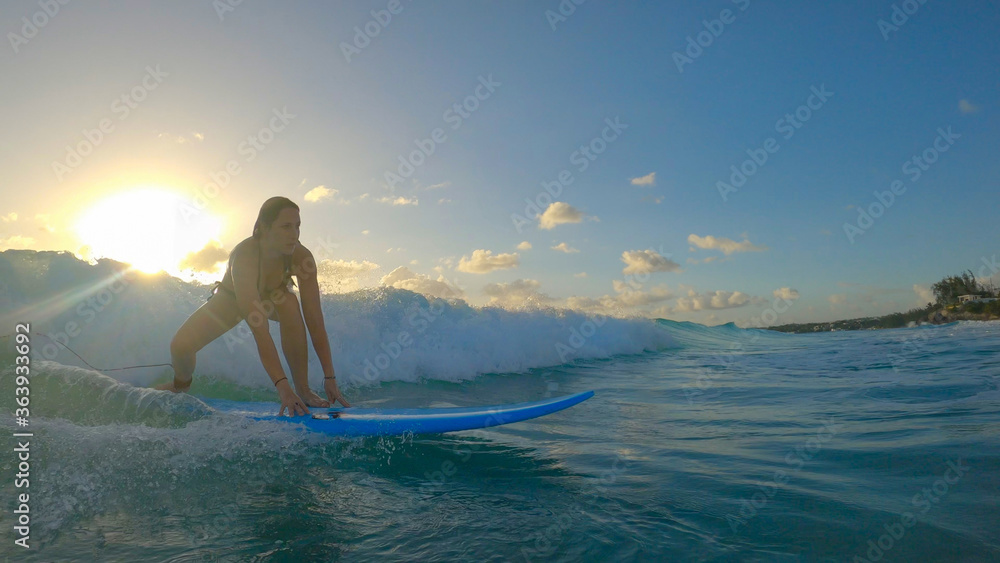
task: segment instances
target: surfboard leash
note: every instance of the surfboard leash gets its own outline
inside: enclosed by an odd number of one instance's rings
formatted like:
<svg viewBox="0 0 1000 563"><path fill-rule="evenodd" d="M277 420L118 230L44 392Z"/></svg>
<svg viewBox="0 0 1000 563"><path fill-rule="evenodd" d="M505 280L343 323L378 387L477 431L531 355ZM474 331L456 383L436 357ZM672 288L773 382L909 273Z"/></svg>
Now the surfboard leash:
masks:
<svg viewBox="0 0 1000 563"><path fill-rule="evenodd" d="M74 351L66 345L51 338L46 335L35 332L30 332L34 336L41 336L65 348L82 361L86 365L95 371L104 372L117 371L148 367L158 367L163 366L172 367L172 364L158 364L140 365L117 368L109 368L105 369L97 368L93 366ZM15 335L17 333L11 333L11 334L0 336L0 339L7 338Z"/></svg>

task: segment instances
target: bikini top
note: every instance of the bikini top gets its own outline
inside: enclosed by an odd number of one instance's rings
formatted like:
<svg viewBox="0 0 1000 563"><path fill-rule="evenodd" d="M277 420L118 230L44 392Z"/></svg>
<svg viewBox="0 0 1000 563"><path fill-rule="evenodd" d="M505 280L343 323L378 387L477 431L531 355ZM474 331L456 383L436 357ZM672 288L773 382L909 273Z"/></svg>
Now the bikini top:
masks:
<svg viewBox="0 0 1000 563"><path fill-rule="evenodd" d="M273 291L283 286L287 292L289 283L295 285L292 279L292 270L291 272L292 259L292 255L283 255L284 269L282 281L279 285L272 289L264 288L265 292L261 292L261 267L258 268L258 277L256 286L260 295L264 296L268 295ZM262 249L259 249L259 264L263 263Z"/></svg>
<svg viewBox="0 0 1000 563"><path fill-rule="evenodd" d="M272 290L261 291L261 279L262 275L260 265L258 268L258 275L256 285L259 295L266 298L272 291L276 290L280 287L284 286L287 292L289 283L296 285L292 278L292 257L288 255L283 256L284 265L284 269L282 282ZM212 291L213 296L216 291L219 288L231 293L235 297L234 290L227 288L223 285L223 281L218 281ZM232 266L232 256L230 256L230 264L226 271L228 276ZM263 262L262 252L259 253L259 265Z"/></svg>

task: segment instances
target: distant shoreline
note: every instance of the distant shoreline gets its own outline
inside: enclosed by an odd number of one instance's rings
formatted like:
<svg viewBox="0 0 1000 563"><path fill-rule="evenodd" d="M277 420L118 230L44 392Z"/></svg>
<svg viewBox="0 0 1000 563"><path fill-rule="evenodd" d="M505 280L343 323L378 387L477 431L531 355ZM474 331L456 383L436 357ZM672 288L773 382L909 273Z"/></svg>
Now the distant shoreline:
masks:
<svg viewBox="0 0 1000 563"><path fill-rule="evenodd" d="M894 313L879 317L866 317L827 322L807 323L797 323L766 327L769 330L788 333L804 333L855 330L868 330L900 328L913 325L928 324L939 325L964 320L985 321L1000 320L1000 302L993 302L949 307L931 306L921 309L916 309L903 313Z"/></svg>

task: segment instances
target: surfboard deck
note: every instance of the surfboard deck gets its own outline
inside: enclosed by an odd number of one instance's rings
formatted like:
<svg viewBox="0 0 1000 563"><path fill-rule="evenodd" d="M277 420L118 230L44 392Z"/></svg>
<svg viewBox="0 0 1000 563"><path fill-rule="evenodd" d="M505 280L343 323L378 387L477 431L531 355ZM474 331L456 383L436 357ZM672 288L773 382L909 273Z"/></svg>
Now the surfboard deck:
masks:
<svg viewBox="0 0 1000 563"><path fill-rule="evenodd" d="M367 408L311 408L309 415L289 416L276 416L279 404L271 403L236 402L218 399L202 399L205 403L218 411L245 415L255 420L278 421L303 425L312 430L334 435L365 436L441 433L482 428L513 423L546 415L571 407L594 396L593 390L570 395L531 402L478 407L397 409Z"/></svg>

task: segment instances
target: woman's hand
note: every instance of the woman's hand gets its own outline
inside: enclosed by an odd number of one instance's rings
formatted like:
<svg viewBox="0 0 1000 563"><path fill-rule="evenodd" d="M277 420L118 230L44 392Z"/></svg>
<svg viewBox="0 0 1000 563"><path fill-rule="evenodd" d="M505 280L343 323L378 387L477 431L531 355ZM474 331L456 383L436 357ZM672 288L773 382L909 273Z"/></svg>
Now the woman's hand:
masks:
<svg viewBox="0 0 1000 563"><path fill-rule="evenodd" d="M288 416L295 416L309 414L308 408L302 400L292 390L286 379L282 381L279 381L278 390L281 402L278 415L282 416L284 412L287 408Z"/></svg>
<svg viewBox="0 0 1000 563"><path fill-rule="evenodd" d="M336 378L324 378L324 387L328 398L330 402L330 406L334 406L338 399L344 407L350 407L350 405L343 396L338 387L336 382Z"/></svg>

